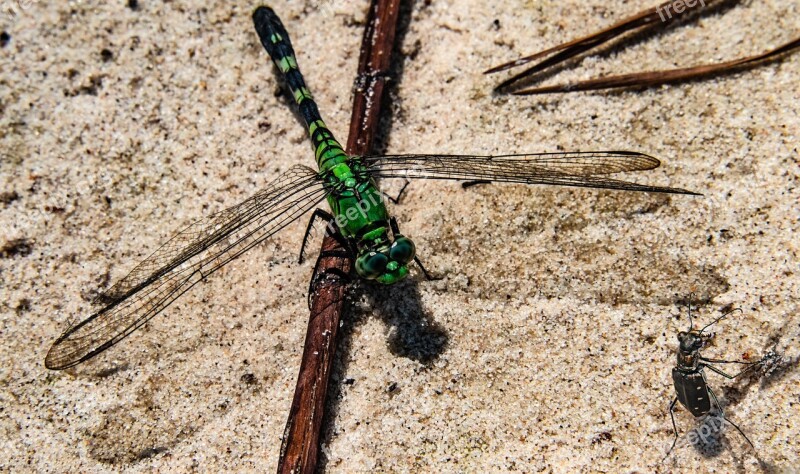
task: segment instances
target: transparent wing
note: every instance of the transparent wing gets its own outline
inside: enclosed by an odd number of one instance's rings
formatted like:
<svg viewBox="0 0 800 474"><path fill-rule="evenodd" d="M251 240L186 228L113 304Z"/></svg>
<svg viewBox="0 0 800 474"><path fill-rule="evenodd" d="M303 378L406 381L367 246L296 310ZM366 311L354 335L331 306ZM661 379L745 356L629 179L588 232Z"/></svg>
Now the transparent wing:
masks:
<svg viewBox="0 0 800 474"><path fill-rule="evenodd" d="M242 203L191 224L173 237L94 302L105 305L99 311L70 328L56 340L46 356L45 364L48 369L62 369L75 365L92 357L110 347L137 329L201 280L284 227L318 204L327 194L318 173L310 168L298 165L285 172L259 192Z"/></svg>
<svg viewBox="0 0 800 474"><path fill-rule="evenodd" d="M511 183L560 185L623 190L686 194L698 194L682 189L638 184L606 177L610 174L654 169L660 165L659 159L638 152L617 151L602 151L489 156L455 155L394 155L363 157L363 161L369 168L373 176L381 178L409 178L464 180L480 180Z"/></svg>

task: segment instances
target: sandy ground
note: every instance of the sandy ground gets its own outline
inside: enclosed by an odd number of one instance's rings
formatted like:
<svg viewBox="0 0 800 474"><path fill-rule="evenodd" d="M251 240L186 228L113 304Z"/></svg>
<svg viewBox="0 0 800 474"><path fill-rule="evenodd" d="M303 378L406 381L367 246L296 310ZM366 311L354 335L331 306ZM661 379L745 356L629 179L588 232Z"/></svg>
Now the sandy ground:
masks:
<svg viewBox="0 0 800 474"><path fill-rule="evenodd" d="M494 153L613 149L641 150L664 159L662 168L627 178L703 192L704 198L495 184L463 190L457 183L415 182L394 212L430 269L446 278L425 282L419 273L391 289L359 284L347 317L323 451L327 471L548 472L797 472L800 461L800 401L798 285L800 55L730 77L641 91L519 98L490 94L499 78L482 76L482 69L605 26L653 1L414 2L402 44L402 62L381 149L388 152ZM278 91L276 78L251 24L252 3L139 0L137 10L117 2L3 2L0 66L0 246L0 431L0 470L53 472L274 470L301 353L307 314L305 293L313 262L295 263L305 222L298 222L220 271L132 336L101 356L70 371L50 372L42 365L48 347L73 318L88 316L93 295L124 275L181 226L247 198L294 163L313 164L305 132ZM751 2L635 44L616 55L592 56L549 81L729 59L760 52L787 41L800 31L797 1ZM743 309L715 327L716 339L705 355L731 359L760 356L775 345L788 361L768 377L731 381L708 375L729 416L754 442L755 453L731 427L694 446L685 435L669 459L661 461L673 438L668 413L677 331L688 326L683 302L692 291L703 302L695 317L704 324L732 306ZM274 2L294 39L299 61L330 128L344 141L366 2ZM682 408L675 413L682 435L699 423Z"/></svg>

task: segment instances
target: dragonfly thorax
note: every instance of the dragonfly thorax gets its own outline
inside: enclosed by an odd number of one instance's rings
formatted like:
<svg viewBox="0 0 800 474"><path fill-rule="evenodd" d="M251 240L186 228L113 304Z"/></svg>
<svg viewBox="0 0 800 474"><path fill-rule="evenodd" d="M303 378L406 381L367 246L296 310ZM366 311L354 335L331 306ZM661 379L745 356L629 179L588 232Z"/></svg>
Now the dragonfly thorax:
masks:
<svg viewBox="0 0 800 474"><path fill-rule="evenodd" d="M360 277L386 284L392 284L403 279L408 273L408 264L415 258L415 245L411 240L397 232L390 232L390 218L380 192L374 180L364 166L359 157L350 157L346 162L338 163L323 173L330 192L327 199L335 217L336 224L344 237L350 239L356 249L355 269Z"/></svg>

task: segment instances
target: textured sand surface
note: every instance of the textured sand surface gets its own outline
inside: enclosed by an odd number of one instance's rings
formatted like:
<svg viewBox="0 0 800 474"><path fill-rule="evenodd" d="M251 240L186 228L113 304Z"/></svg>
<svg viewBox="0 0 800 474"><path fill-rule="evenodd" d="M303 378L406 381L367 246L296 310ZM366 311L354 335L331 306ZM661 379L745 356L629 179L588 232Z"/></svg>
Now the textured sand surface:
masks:
<svg viewBox="0 0 800 474"><path fill-rule="evenodd" d="M360 284L344 326L336 385L323 450L328 471L541 472L609 471L796 472L800 463L800 373L796 361L764 378L733 382L708 374L729 415L754 442L758 457L730 426L708 447L688 445L685 436L669 459L660 463L673 438L668 413L677 331L688 326L682 302L691 291L704 301L696 316L704 324L732 306L743 310L714 328L718 336L705 355L731 359L762 354L775 345L789 360L798 360L800 269L799 209L800 55L734 76L650 90L520 98L490 94L498 79L480 74L488 67L595 30L654 3L648 0L414 2L402 44L402 67L392 97L383 152L497 153L613 149L641 150L663 159L663 167L627 179L700 191L704 198L558 188L491 185L462 190L456 182L414 182L402 203L392 208L429 269L446 277L434 283L414 277L389 289ZM272 66L253 32L250 14L256 3L140 0L135 10L121 2L7 2L0 17L0 142L0 470L53 472L274 470L301 354L307 317L306 290L313 262L295 262L306 221L299 221L200 284L134 335L91 362L62 373L45 370L46 350L73 318L89 315L91 299L187 223L242 201L295 163L313 164L305 132L280 94ZM619 53L589 57L551 81L736 58L775 47L800 33L800 4L790 0L748 3L634 44ZM346 138L353 82L367 2L273 2L293 37L299 62L327 122L342 141ZM683 408L675 413L682 435L698 424Z"/></svg>

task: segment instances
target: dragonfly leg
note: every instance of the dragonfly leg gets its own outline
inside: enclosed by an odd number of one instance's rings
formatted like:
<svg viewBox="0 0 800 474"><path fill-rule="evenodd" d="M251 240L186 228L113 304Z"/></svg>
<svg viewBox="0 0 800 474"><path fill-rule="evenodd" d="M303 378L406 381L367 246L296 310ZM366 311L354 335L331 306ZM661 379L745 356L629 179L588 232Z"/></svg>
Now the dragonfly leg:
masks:
<svg viewBox="0 0 800 474"><path fill-rule="evenodd" d="M320 219L326 222L326 233L330 232L330 223L334 221L334 217L326 211L319 209L315 209L308 223L301 246L298 263L302 264L304 260L304 253L309 237L313 231L313 227L316 220ZM334 234L330 234L341 244L346 248L348 248L343 236ZM340 236L342 240L339 239Z"/></svg>
<svg viewBox="0 0 800 474"><path fill-rule="evenodd" d="M381 194L388 199L394 204L399 204L405 192L407 187L411 184L410 180L406 179L404 184L398 193L396 197L393 197L382 191L381 190Z"/></svg>
<svg viewBox="0 0 800 474"><path fill-rule="evenodd" d="M303 254L303 250L306 244L306 240L311 229L313 221L317 218L325 220L328 224L326 227L326 234L331 236L339 244L340 248L332 250L324 250L319 253L315 266L314 275L310 280L307 293L309 309L311 309L313 301L314 290L321 280L326 279L337 279L345 283L349 283L352 279L350 275L336 268L329 268L321 272L317 271L323 258L335 257L336 258L355 259L355 252L350 243L341 233L339 229L335 225L331 225L334 221L333 216L327 212L317 209L311 217L301 251L301 259Z"/></svg>
<svg viewBox="0 0 800 474"><path fill-rule="evenodd" d="M441 280L443 278L441 277L436 277L431 275L425 268L420 260L416 255L413 259L422 271L427 281Z"/></svg>
<svg viewBox="0 0 800 474"><path fill-rule="evenodd" d="M676 396L672 401L669 407L669 411L673 427L674 437L673 443L662 460L663 463L666 459L674 448L677 442L679 436L676 424L674 417L674 410L678 397Z"/></svg>
<svg viewBox="0 0 800 474"><path fill-rule="evenodd" d="M392 231L395 235L400 234L399 227L396 218L392 216L389 221L390 227Z"/></svg>
<svg viewBox="0 0 800 474"><path fill-rule="evenodd" d="M726 417L722 408L715 394L712 389L708 386L708 391L713 399L714 403L719 411L722 419L727 422L736 429L755 451L755 447L753 444L741 429L735 424Z"/></svg>
<svg viewBox="0 0 800 474"><path fill-rule="evenodd" d="M491 184L491 180L469 180L471 181L466 181L462 182L462 189L466 189L477 185L487 184Z"/></svg>

